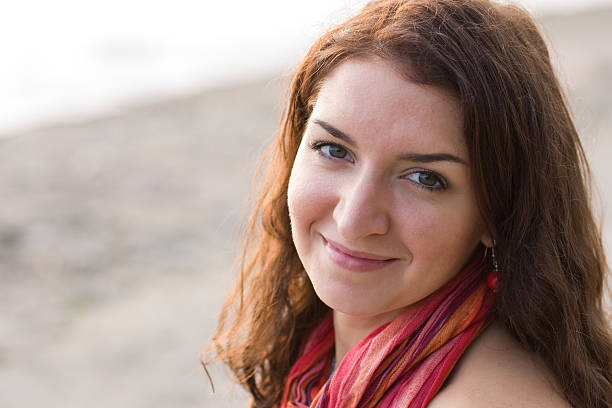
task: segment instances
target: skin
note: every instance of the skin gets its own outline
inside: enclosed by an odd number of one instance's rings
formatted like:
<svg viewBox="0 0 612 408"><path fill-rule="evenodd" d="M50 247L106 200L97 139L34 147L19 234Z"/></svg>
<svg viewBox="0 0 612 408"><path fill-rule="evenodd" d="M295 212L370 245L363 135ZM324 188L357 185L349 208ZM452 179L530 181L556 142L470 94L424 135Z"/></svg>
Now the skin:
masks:
<svg viewBox="0 0 612 408"><path fill-rule="evenodd" d="M374 58L349 60L336 67L323 82L296 157L289 184L288 199L293 238L297 251L318 296L333 310L335 337L336 361L340 361L349 349L378 326L391 320L450 280L473 255L480 243L490 247L493 243L478 211L469 169L469 160L459 102L443 89L409 82L388 62ZM502 326L495 323L479 336L464 355L441 391L428 406L435 407L461 407L566 406L545 368L523 349Z"/></svg>
<svg viewBox="0 0 612 408"><path fill-rule="evenodd" d="M430 294L452 278L471 257L480 242L490 246L491 240L478 211L470 176L468 151L464 141L462 116L458 101L444 90L407 81L390 63L377 59L355 59L340 64L324 81L297 154L289 183L288 198L294 244L317 294L334 312L337 362L355 344L372 330L396 317L412 304ZM382 263L373 270L360 271L364 257Z"/></svg>
<svg viewBox="0 0 612 408"><path fill-rule="evenodd" d="M535 356L525 351L500 323L495 322L472 343L455 367L445 385L429 404L428 408L538 408L570 408L569 403L564 399L554 378L542 362Z"/></svg>

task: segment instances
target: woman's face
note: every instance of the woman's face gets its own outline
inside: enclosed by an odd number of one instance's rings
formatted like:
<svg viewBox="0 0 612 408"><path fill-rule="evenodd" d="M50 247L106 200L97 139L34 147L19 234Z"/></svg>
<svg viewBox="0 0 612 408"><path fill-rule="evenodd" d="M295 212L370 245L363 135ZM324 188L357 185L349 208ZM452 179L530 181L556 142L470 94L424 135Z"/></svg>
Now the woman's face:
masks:
<svg viewBox="0 0 612 408"><path fill-rule="evenodd" d="M409 305L427 296L453 277L469 259L480 241L490 245L476 202L470 175L467 148L464 141L462 117L458 101L448 93L436 87L418 85L403 78L388 62L372 58L344 62L331 72L323 83L296 157L289 184L288 199L293 238L298 254L319 298L334 310L355 316L371 317L383 314L398 314Z"/></svg>

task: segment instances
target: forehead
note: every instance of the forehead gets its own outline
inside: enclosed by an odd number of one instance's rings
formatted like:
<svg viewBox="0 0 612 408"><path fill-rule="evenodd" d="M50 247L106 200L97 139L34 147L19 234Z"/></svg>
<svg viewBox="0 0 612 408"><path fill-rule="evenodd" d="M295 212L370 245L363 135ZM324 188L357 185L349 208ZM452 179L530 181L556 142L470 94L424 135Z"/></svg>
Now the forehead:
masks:
<svg viewBox="0 0 612 408"><path fill-rule="evenodd" d="M446 150L468 160L463 130L463 119L459 101L450 92L438 87L418 84L408 80L389 62L376 58L354 59L343 62L324 79L315 104L312 117L331 122L335 126L359 140L398 144L416 150Z"/></svg>

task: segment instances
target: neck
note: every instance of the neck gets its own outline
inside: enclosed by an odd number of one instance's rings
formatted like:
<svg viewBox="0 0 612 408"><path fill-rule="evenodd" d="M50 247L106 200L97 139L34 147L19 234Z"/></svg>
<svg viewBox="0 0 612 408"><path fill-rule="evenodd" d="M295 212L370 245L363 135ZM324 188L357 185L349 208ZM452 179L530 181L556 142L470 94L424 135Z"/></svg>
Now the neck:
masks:
<svg viewBox="0 0 612 408"><path fill-rule="evenodd" d="M347 352L361 340L374 330L383 324L391 321L401 314L406 309L399 309L377 315L371 316L351 316L335 310L333 312L334 337L335 343L335 356L336 366L338 365Z"/></svg>

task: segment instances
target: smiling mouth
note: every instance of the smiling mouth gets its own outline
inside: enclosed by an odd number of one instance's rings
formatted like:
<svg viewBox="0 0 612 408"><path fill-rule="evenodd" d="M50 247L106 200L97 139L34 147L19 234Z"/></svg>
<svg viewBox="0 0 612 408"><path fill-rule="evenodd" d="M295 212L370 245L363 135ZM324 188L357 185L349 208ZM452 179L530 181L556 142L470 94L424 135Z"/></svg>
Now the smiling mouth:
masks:
<svg viewBox="0 0 612 408"><path fill-rule="evenodd" d="M338 266L344 269L356 272L367 272L383 268L398 260L398 258L390 258L370 253L355 251L349 249L333 241L326 239L322 234L321 236L323 243L331 260Z"/></svg>

